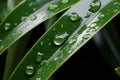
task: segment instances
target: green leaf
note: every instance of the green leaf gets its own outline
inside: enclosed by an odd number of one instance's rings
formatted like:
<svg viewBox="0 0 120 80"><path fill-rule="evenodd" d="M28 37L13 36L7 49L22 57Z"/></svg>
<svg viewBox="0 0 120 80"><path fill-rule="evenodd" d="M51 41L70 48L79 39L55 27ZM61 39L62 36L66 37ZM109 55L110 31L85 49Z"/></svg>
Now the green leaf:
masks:
<svg viewBox="0 0 120 80"><path fill-rule="evenodd" d="M29 31L35 27L39 24L53 16L66 9L70 7L79 1L81 0L69 0L69 2L65 4L62 3L61 0L51 0L53 1L49 0L24 0L18 5L17 5L15 9L4 19L0 25L0 38L1 42L0 43L0 53L1 51L0 55L5 50L17 40Z"/></svg>
<svg viewBox="0 0 120 80"><path fill-rule="evenodd" d="M92 9L90 7L90 4L96 3L93 1L93 2L90 0L82 0L81 2L70 9L47 31L37 42L25 56L17 67L13 73L10 78L10 80L18 80L24 79L37 80L48 80L51 75L69 58L79 49L87 42L100 30L114 17L120 12L120 1L116 0L99 0L101 1L97 0L98 1L97 5L94 6L92 4L91 6L94 10L94 13L90 12ZM38 58L38 57L41 59L38 61L36 63L36 58ZM18 75L19 76L23 77L18 79ZM97 6L97 9L94 9L96 6ZM40 56L38 54L38 53L42 55ZM41 60L42 58L42 61L39 61ZM87 15L90 14L89 16ZM26 69L27 67L27 71Z"/></svg>

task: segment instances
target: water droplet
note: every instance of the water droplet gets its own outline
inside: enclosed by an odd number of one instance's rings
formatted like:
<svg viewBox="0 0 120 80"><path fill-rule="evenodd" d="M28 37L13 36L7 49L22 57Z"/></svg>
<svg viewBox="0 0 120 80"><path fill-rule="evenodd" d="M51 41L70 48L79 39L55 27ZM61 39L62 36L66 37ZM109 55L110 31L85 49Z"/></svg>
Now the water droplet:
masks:
<svg viewBox="0 0 120 80"><path fill-rule="evenodd" d="M56 31L55 27L54 29L53 27L53 31Z"/></svg>
<svg viewBox="0 0 120 80"><path fill-rule="evenodd" d="M48 10L52 11L53 10L54 10L59 6L55 4L51 4L50 6L49 4Z"/></svg>
<svg viewBox="0 0 120 80"><path fill-rule="evenodd" d="M40 45L43 46L44 44L43 40L42 42L41 40Z"/></svg>
<svg viewBox="0 0 120 80"><path fill-rule="evenodd" d="M101 1L99 0L95 0L90 4L90 8L89 11L94 13L95 12L96 12L100 9L101 5Z"/></svg>
<svg viewBox="0 0 120 80"><path fill-rule="evenodd" d="M75 43L77 39L71 39L69 42L69 44L71 44Z"/></svg>
<svg viewBox="0 0 120 80"><path fill-rule="evenodd" d="M34 71L34 67L31 65L28 66L27 65L25 71L27 75L33 75Z"/></svg>
<svg viewBox="0 0 120 80"><path fill-rule="evenodd" d="M86 34L81 38L84 40L89 38L90 36L90 34Z"/></svg>
<svg viewBox="0 0 120 80"><path fill-rule="evenodd" d="M61 28L65 27L63 26L65 25L61 24Z"/></svg>
<svg viewBox="0 0 120 80"><path fill-rule="evenodd" d="M48 43L49 46L53 45L51 44L53 43Z"/></svg>
<svg viewBox="0 0 120 80"><path fill-rule="evenodd" d="M115 70L118 75L120 75L120 66L118 67L116 67Z"/></svg>
<svg viewBox="0 0 120 80"><path fill-rule="evenodd" d="M91 13L86 13L85 18L86 18L90 17Z"/></svg>
<svg viewBox="0 0 120 80"><path fill-rule="evenodd" d="M0 44L2 42L1 38L0 40Z"/></svg>
<svg viewBox="0 0 120 80"><path fill-rule="evenodd" d="M73 12L68 15L70 20L74 22L75 21L77 21L81 19L79 15L75 12Z"/></svg>
<svg viewBox="0 0 120 80"><path fill-rule="evenodd" d="M36 78L36 80L41 80L41 78Z"/></svg>
<svg viewBox="0 0 120 80"><path fill-rule="evenodd" d="M37 63L41 62L42 59L44 54L40 52L38 52L36 56L36 62L39 62Z"/></svg>
<svg viewBox="0 0 120 80"><path fill-rule="evenodd" d="M97 24L98 23L94 22L92 23L91 23L89 27L92 28L94 28Z"/></svg>
<svg viewBox="0 0 120 80"><path fill-rule="evenodd" d="M63 44L67 38L69 34L66 32L62 33L60 35L60 33L56 35L54 39L53 38L53 42L54 44L59 46Z"/></svg>
<svg viewBox="0 0 120 80"><path fill-rule="evenodd" d="M33 21L37 19L37 16L36 15L32 15L31 18L32 22Z"/></svg>
<svg viewBox="0 0 120 80"><path fill-rule="evenodd" d="M55 61L59 58L57 57L53 60Z"/></svg>
<svg viewBox="0 0 120 80"><path fill-rule="evenodd" d="M97 17L100 19L104 17L106 15L102 14L101 14Z"/></svg>
<svg viewBox="0 0 120 80"><path fill-rule="evenodd" d="M66 4L70 1L68 0L61 0L62 5L63 4Z"/></svg>
<svg viewBox="0 0 120 80"><path fill-rule="evenodd" d="M26 16L22 16L21 18L21 22L22 21L26 20L27 17Z"/></svg>
<svg viewBox="0 0 120 80"><path fill-rule="evenodd" d="M41 66L49 62L46 60L42 60L40 64Z"/></svg>
<svg viewBox="0 0 120 80"><path fill-rule="evenodd" d="M4 27L4 31L5 29L6 31L10 29L11 24L10 23L6 23Z"/></svg>

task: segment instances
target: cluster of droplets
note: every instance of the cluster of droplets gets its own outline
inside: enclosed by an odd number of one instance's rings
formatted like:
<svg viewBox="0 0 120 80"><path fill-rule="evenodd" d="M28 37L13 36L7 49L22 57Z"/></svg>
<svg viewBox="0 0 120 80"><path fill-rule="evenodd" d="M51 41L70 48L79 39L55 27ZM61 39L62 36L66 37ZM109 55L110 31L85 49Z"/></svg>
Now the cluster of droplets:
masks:
<svg viewBox="0 0 120 80"><path fill-rule="evenodd" d="M53 40L53 44L57 46L60 46L65 43L65 42L68 38L69 34L66 32L63 32L59 33L55 35ZM86 40L89 39L90 35L91 37L91 33L93 33L94 29L97 25L97 24L98 23L95 22L91 23L88 27L87 31L86 31L80 34L84 34L81 36L80 35L81 39L80 38L79 43L83 43L85 39ZM87 18L92 14L90 13L91 11L93 14L94 13L96 12L100 9L101 3L99 0L94 0L90 5L90 9L87 11L90 11L90 12L88 13L86 14L85 18ZM76 22L82 20L82 18L75 12L70 12L72 13L68 14L68 19L72 22ZM36 63L40 63L38 64L43 65L49 61L46 60L42 60L44 55L43 53L39 52L36 54ZM27 65L25 71L27 75L33 75L35 71L35 69L33 65L29 65L28 67ZM52 11L58 8L59 6L56 4L53 3L49 5L48 8L49 11ZM72 44L78 41L79 38L75 38L68 41L70 42L67 43ZM62 5L63 4L65 4L69 3L69 0L61 0ZM38 17L34 15L33 15L31 18L31 20L34 20ZM41 47L42 45L43 47L44 43L42 40L40 43ZM37 78L36 80L41 80L41 78ZM55 61L59 58L58 57L54 59ZM61 24L61 28L63 28L63 24ZM53 31L56 31L55 27L54 29L53 27ZM104 15L101 15L101 17L104 17ZM50 45L52 44L51 42Z"/></svg>

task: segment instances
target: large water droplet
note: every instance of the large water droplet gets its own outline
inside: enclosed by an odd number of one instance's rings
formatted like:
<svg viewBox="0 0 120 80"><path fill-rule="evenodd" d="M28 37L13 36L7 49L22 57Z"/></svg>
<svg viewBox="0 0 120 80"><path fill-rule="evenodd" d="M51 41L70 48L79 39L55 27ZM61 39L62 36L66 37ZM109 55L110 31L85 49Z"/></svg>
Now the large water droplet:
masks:
<svg viewBox="0 0 120 80"><path fill-rule="evenodd" d="M6 23L4 27L4 31L5 29L6 31L10 29L11 24L10 23Z"/></svg>
<svg viewBox="0 0 120 80"><path fill-rule="evenodd" d="M67 38L69 34L66 32L62 33L57 34L53 40L53 42L54 44L59 46L63 44Z"/></svg>
<svg viewBox="0 0 120 80"><path fill-rule="evenodd" d="M59 6L55 4L51 4L50 6L49 4L48 10L52 11L53 10L54 10Z"/></svg>
<svg viewBox="0 0 120 80"><path fill-rule="evenodd" d="M61 0L62 5L63 4L66 4L70 1L68 0Z"/></svg>
<svg viewBox="0 0 120 80"><path fill-rule="evenodd" d="M36 56L36 62L40 63L42 59L44 54L40 52L38 52Z"/></svg>
<svg viewBox="0 0 120 80"><path fill-rule="evenodd" d="M28 66L27 65L25 71L27 75L33 75L34 71L35 71L33 66L31 65Z"/></svg>
<svg viewBox="0 0 120 80"><path fill-rule="evenodd" d="M32 22L33 21L37 19L37 16L36 15L32 15L31 18Z"/></svg>
<svg viewBox="0 0 120 80"><path fill-rule="evenodd" d="M101 1L99 0L95 0L90 4L90 8L89 11L94 13L95 12L96 12L100 9L101 5Z"/></svg>
<svg viewBox="0 0 120 80"><path fill-rule="evenodd" d="M68 15L70 20L74 22L75 21L77 21L81 19L81 17L75 12L73 12Z"/></svg>

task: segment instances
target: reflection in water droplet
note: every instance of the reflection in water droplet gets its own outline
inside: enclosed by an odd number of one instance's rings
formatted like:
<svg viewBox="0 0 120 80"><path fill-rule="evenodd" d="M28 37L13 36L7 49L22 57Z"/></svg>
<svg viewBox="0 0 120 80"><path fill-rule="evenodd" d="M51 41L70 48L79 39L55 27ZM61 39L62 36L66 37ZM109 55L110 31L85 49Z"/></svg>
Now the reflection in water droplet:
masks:
<svg viewBox="0 0 120 80"><path fill-rule="evenodd" d="M36 56L36 62L40 63L42 59L44 54L40 52L38 52Z"/></svg>
<svg viewBox="0 0 120 80"><path fill-rule="evenodd" d="M34 15L32 16L31 17L32 22L33 21L37 19L37 17L38 16Z"/></svg>
<svg viewBox="0 0 120 80"><path fill-rule="evenodd" d="M27 65L25 71L27 75L33 75L34 71L35 71L33 66L31 65L28 66Z"/></svg>
<svg viewBox="0 0 120 80"><path fill-rule="evenodd" d="M96 12L100 9L101 5L101 1L99 0L95 0L90 4L90 8L89 11L94 13L95 12Z"/></svg>
<svg viewBox="0 0 120 80"><path fill-rule="evenodd" d="M86 13L85 18L86 18L90 17L91 13Z"/></svg>
<svg viewBox="0 0 120 80"><path fill-rule="evenodd" d="M68 0L61 0L62 5L63 4L66 4L70 1Z"/></svg>
<svg viewBox="0 0 120 80"><path fill-rule="evenodd" d="M54 10L59 6L55 4L51 4L50 6L49 4L48 10L52 11L53 10Z"/></svg>
<svg viewBox="0 0 120 80"><path fill-rule="evenodd" d="M53 39L53 42L54 44L59 46L63 44L67 38L69 34L66 32L62 33L60 33L54 36L56 37Z"/></svg>
<svg viewBox="0 0 120 80"><path fill-rule="evenodd" d="M6 31L10 29L11 24L9 23L5 23L4 30L6 30Z"/></svg>
<svg viewBox="0 0 120 80"><path fill-rule="evenodd" d="M79 15L75 12L73 12L68 15L70 20L74 22L75 21L77 21L81 19Z"/></svg>

